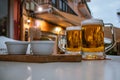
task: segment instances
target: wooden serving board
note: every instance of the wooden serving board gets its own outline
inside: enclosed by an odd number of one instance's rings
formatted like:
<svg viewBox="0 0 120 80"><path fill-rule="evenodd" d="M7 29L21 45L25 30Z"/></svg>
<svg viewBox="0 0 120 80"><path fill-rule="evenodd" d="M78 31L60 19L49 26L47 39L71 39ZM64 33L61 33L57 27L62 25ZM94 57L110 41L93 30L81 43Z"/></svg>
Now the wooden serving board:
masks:
<svg viewBox="0 0 120 80"><path fill-rule="evenodd" d="M8 61L21 62L28 62L39 63L52 62L81 62L82 58L82 56L80 55L68 55L62 54L58 54L56 55L47 55L43 56L39 55L0 55L0 61Z"/></svg>

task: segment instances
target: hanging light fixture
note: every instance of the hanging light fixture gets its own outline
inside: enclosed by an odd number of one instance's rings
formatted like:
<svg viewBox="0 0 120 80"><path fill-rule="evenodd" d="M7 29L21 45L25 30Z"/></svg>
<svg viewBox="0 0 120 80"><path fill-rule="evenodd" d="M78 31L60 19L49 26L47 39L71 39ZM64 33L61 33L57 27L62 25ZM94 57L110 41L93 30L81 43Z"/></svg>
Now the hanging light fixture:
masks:
<svg viewBox="0 0 120 80"><path fill-rule="evenodd" d="M38 11L41 12L43 11L43 8L42 7L38 7Z"/></svg>
<svg viewBox="0 0 120 80"><path fill-rule="evenodd" d="M27 22L29 25L31 21L29 17L28 17Z"/></svg>

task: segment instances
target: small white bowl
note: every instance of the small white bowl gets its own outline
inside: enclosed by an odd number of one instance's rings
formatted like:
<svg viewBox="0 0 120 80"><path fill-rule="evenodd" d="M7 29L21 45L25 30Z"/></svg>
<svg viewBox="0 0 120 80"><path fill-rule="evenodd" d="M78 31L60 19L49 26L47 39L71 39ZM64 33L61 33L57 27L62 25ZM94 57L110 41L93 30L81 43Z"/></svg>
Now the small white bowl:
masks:
<svg viewBox="0 0 120 80"><path fill-rule="evenodd" d="M51 55L53 52L54 45L55 41L31 41L31 49L33 53L33 54L38 55Z"/></svg>
<svg viewBox="0 0 120 80"><path fill-rule="evenodd" d="M26 54L26 53L28 46L29 42L21 41L9 41L5 42L5 43L7 47L8 53L9 54Z"/></svg>

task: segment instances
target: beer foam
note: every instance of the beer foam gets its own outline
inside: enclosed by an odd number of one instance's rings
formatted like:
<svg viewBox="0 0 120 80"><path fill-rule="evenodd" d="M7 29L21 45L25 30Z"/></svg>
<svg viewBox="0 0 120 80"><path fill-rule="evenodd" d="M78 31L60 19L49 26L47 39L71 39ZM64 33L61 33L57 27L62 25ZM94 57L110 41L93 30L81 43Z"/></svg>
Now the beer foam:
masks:
<svg viewBox="0 0 120 80"><path fill-rule="evenodd" d="M103 20L99 19L88 19L83 21L82 20L81 25L82 25L95 24L99 24L103 25Z"/></svg>
<svg viewBox="0 0 120 80"><path fill-rule="evenodd" d="M81 26L69 26L71 27L67 27L66 30L81 30Z"/></svg>

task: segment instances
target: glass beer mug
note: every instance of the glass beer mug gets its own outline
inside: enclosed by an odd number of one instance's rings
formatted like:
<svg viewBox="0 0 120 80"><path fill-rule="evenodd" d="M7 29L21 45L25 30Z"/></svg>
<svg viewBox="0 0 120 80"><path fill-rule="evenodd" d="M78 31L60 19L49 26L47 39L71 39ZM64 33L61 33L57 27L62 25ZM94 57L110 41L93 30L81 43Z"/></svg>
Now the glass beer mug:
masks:
<svg viewBox="0 0 120 80"><path fill-rule="evenodd" d="M81 34L81 27L79 26L70 26L72 27L67 27L65 31L63 31L59 32L58 39L58 47L64 52L66 53L64 54L81 54L81 43L82 45L81 41L82 43L81 39L82 41L81 37L82 39Z"/></svg>
<svg viewBox="0 0 120 80"><path fill-rule="evenodd" d="M107 52L114 47L114 46L116 42L115 43L115 38L113 29L113 25L110 23L106 23L108 24L103 23L103 20L97 19L87 19L89 20L85 20L81 22L82 28L82 50L83 56L81 56L85 59L105 59L106 55L104 54ZM110 45L106 47L104 43L104 28L106 25L110 27L112 35L112 41Z"/></svg>

